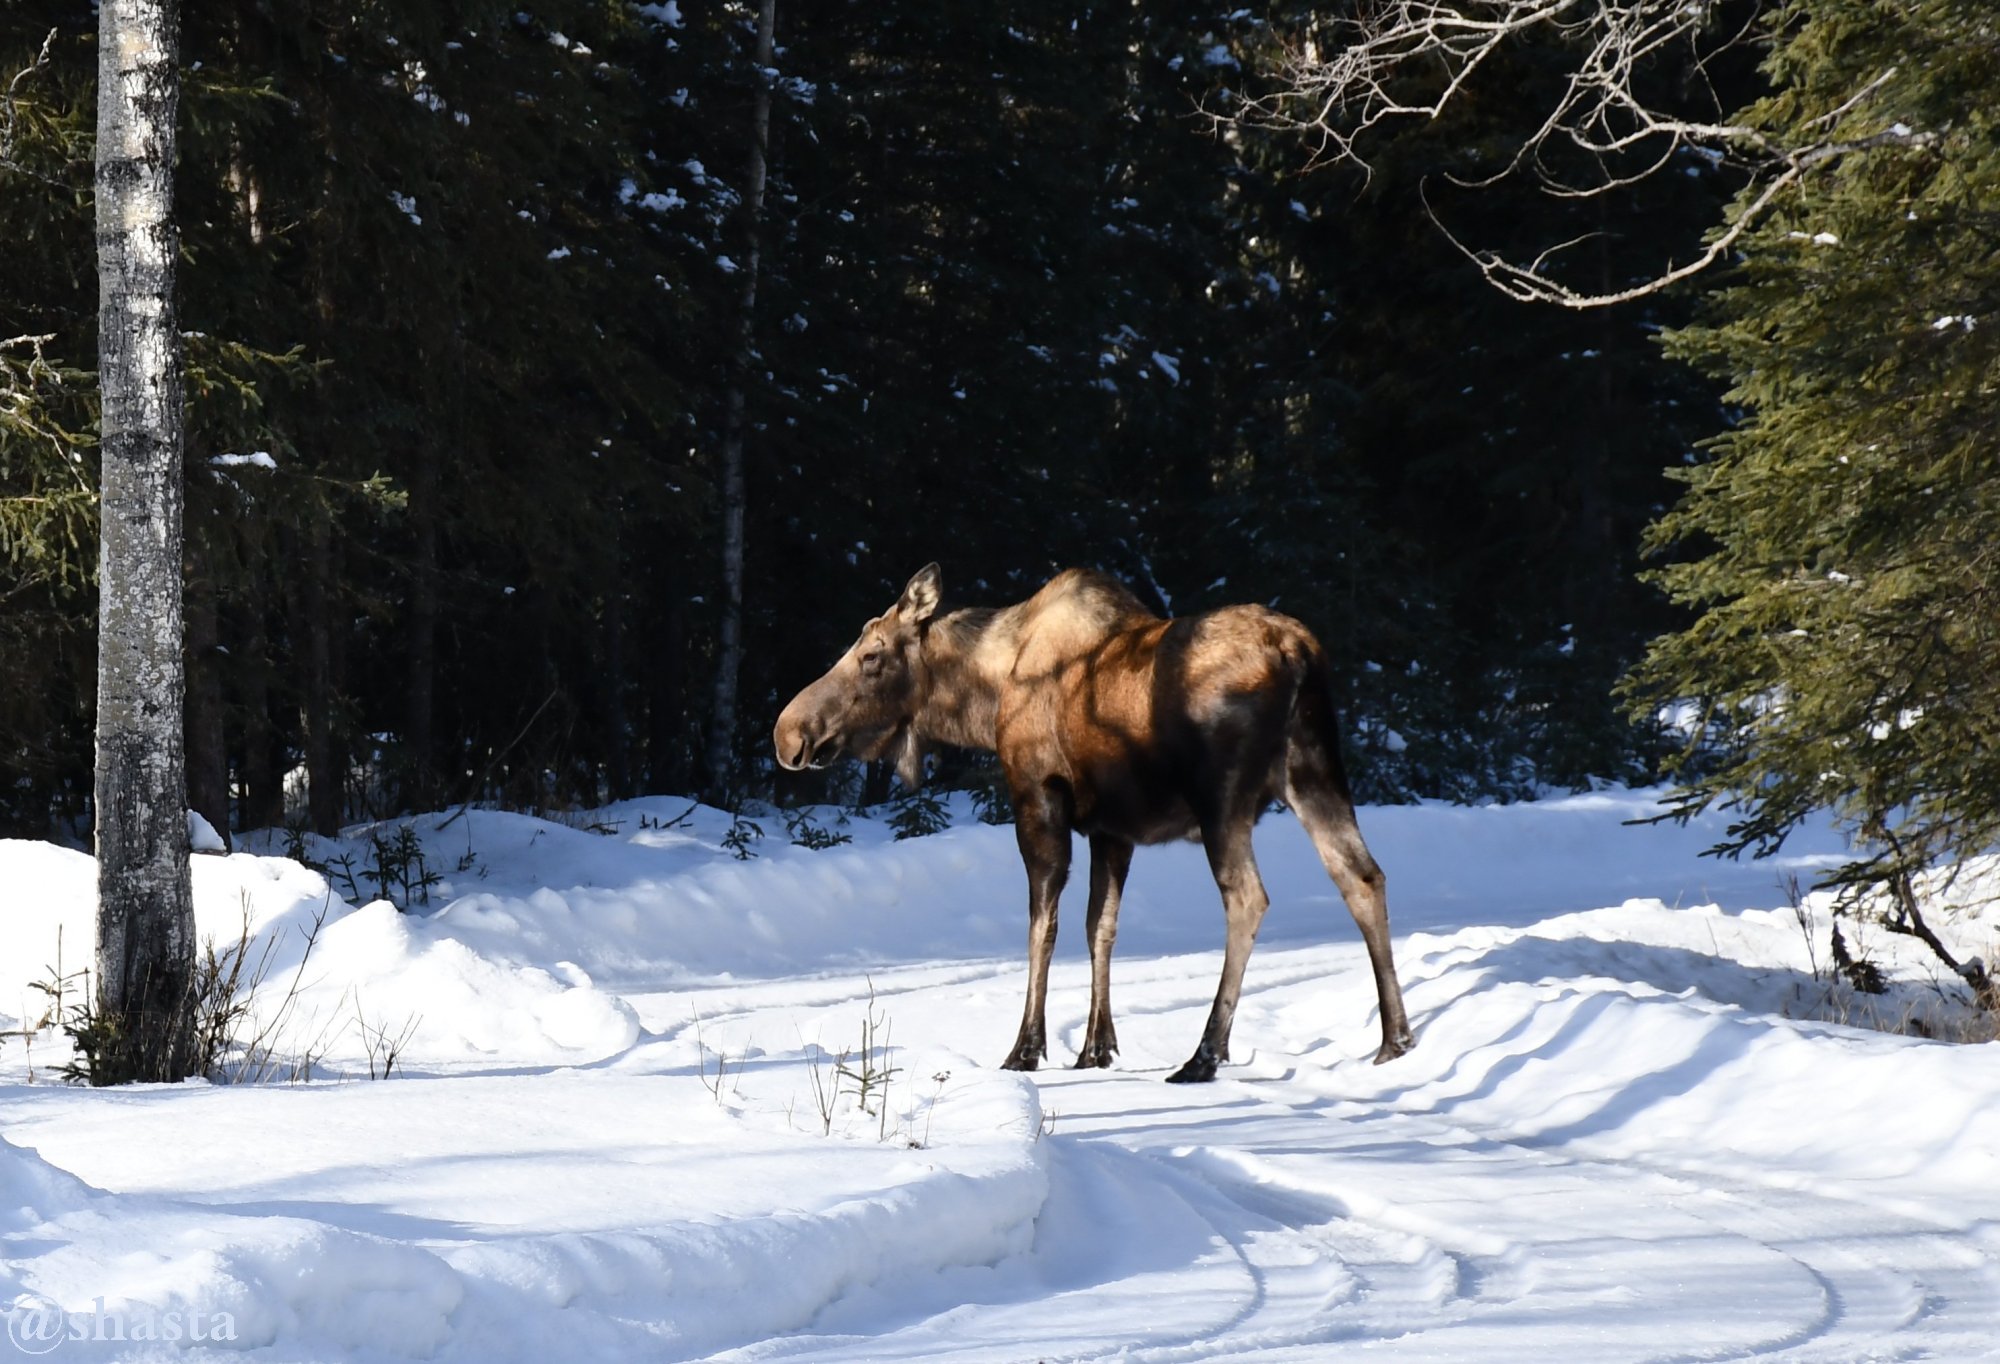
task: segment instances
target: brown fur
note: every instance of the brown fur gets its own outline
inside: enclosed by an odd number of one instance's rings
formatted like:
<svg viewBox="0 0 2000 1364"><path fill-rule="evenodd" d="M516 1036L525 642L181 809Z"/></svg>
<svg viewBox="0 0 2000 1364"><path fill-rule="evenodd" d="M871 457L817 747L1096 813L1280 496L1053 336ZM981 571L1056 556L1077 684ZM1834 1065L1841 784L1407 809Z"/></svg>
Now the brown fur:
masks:
<svg viewBox="0 0 2000 1364"><path fill-rule="evenodd" d="M1029 991L1021 1029L1005 1066L1032 1070L1046 1054L1045 996L1059 894L1068 875L1072 830L1089 837L1092 1000L1079 1066L1107 1066L1117 1046L1108 999L1108 972L1122 887L1134 845L1193 837L1203 843L1224 901L1228 932L1222 978L1201 1044L1172 1081L1208 1080L1224 1059L1245 963L1268 901L1251 850L1250 829L1269 802L1280 797L1299 815L1364 935L1376 981L1384 1035L1377 1062L1399 1055L1412 1044L1390 950L1384 877L1362 841L1343 772L1323 650L1303 624L1269 609L1244 605L1171 621L1151 614L1120 584L1094 571L1067 570L1015 607L940 613L941 577L933 564L916 575L891 611L867 623L847 654L787 706L773 733L778 759L787 768L822 765L844 751L867 759L893 753L906 785L921 780L923 743L941 742L995 751L1007 778L1030 887Z"/></svg>

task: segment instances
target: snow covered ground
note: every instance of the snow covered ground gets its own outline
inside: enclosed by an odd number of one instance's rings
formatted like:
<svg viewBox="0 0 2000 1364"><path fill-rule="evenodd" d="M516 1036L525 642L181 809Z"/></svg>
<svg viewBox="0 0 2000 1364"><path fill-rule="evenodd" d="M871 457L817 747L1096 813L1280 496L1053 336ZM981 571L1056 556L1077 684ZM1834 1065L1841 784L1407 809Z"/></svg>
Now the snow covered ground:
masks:
<svg viewBox="0 0 2000 1364"><path fill-rule="evenodd" d="M1879 931L1858 941L1898 982L1877 1000L1827 981L1823 904L1809 939L1777 883L1841 855L1831 834L1798 845L1788 865L1697 859L1714 829L1628 826L1652 797L1613 792L1524 806L1371 808L1362 825L1389 876L1397 956L1419 1042L1411 1055L1374 1068L1373 994L1358 937L1296 824L1280 813L1257 833L1273 907L1247 978L1230 1065L1210 1087L1161 1083L1195 1044L1220 968L1221 913L1198 848L1142 850L1128 889L1112 986L1124 1052L1112 1071L1070 1071L1088 994L1077 874L1050 993L1050 1068L1026 1077L993 1069L1013 1039L1024 983L1025 889L1010 830L970 823L911 842L858 818L830 850L792 847L774 816L747 862L722 847L730 816L666 798L632 802L560 823L490 812L414 822L427 865L444 879L410 915L369 899L372 829L308 847L332 879L275 855L196 859L202 932L273 942L257 1004L273 1042L267 1071L310 1063L311 1081L85 1091L53 1082L66 1053L55 1035L0 1045L0 1304L19 1343L57 1358L375 1360L1327 1358L1350 1351L1419 1360L1982 1359L2000 1356L2000 1049L1844 1026L1867 1010L1935 1030L1962 1026L1921 955ZM0 843L0 1029L45 1009L35 981L89 960L92 862L46 844ZM1996 916L1941 914L1960 948L1994 958ZM402 1039L392 1078L373 1083L387 1040Z"/></svg>

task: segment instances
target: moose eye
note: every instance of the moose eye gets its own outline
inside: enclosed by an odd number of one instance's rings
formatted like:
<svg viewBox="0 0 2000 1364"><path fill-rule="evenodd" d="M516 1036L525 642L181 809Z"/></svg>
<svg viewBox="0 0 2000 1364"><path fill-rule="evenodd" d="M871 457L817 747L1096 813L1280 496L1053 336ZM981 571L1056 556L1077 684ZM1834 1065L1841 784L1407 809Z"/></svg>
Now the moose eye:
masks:
<svg viewBox="0 0 2000 1364"><path fill-rule="evenodd" d="M860 660L860 670L865 677L873 677L880 674L883 664L883 658L881 652L877 651L863 655Z"/></svg>

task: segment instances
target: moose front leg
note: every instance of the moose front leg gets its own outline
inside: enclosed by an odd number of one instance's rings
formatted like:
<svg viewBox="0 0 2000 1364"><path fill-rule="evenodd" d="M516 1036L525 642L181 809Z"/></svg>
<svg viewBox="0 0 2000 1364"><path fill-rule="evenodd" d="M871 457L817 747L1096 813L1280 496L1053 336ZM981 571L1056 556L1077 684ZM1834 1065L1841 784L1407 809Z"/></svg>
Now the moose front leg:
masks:
<svg viewBox="0 0 2000 1364"><path fill-rule="evenodd" d="M1047 1054L1045 1016L1048 971L1056 935L1058 901L1068 874L1071 855L1071 834L1067 821L1045 793L1033 800L1015 799L1017 839L1026 868L1029 888L1028 985L1023 1018L1017 1039L1002 1067L1011 1070L1034 1071Z"/></svg>
<svg viewBox="0 0 2000 1364"><path fill-rule="evenodd" d="M1109 1002L1109 966L1115 939L1122 888L1133 853L1133 844L1101 833L1090 838L1090 897L1086 929L1090 947L1092 968L1090 1007L1084 1040L1075 1064L1077 1068L1109 1067L1118 1045Z"/></svg>

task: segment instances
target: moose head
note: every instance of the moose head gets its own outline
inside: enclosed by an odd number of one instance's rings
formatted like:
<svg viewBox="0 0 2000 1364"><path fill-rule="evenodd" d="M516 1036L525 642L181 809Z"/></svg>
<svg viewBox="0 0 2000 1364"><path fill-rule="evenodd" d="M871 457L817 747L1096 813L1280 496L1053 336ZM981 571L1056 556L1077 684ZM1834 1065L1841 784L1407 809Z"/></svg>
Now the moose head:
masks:
<svg viewBox="0 0 2000 1364"><path fill-rule="evenodd" d="M924 637L941 599L941 569L933 562L912 577L898 601L883 615L867 622L856 641L827 673L800 692L783 710L774 728L774 747L779 764L789 770L825 767L843 754L869 761L892 755L900 781L912 791L922 782L924 753L916 722L929 682L924 656Z"/></svg>

